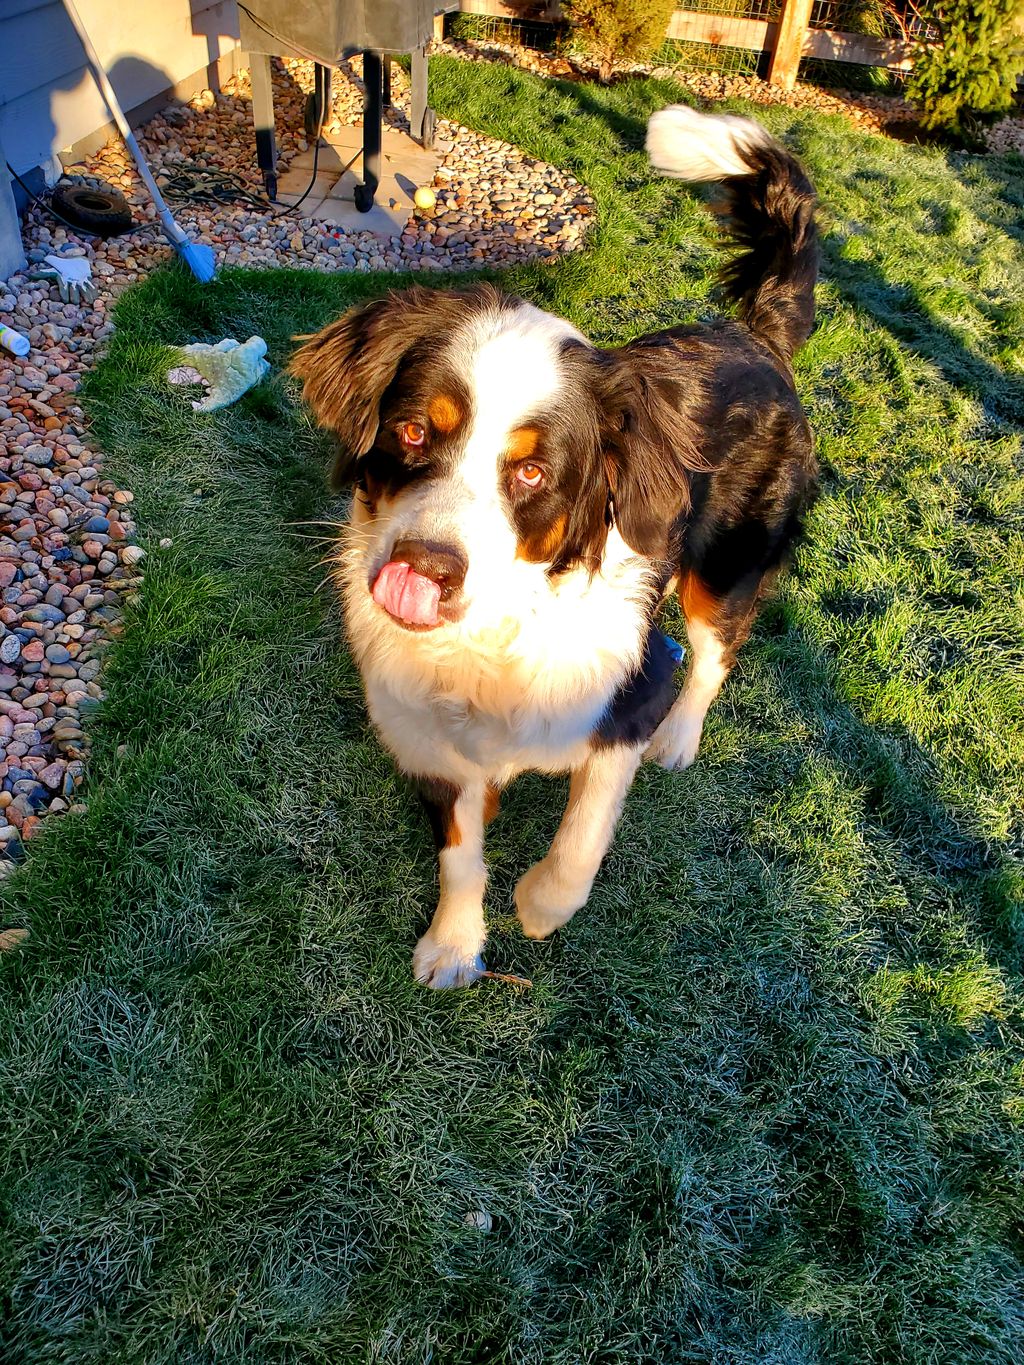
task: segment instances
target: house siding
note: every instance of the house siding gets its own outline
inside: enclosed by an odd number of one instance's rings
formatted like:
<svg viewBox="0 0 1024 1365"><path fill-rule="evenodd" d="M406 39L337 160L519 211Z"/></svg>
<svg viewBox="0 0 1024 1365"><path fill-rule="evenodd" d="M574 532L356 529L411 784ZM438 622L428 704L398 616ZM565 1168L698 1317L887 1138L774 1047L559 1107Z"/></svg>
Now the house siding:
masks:
<svg viewBox="0 0 1024 1365"><path fill-rule="evenodd" d="M109 124L109 115L84 58L84 53L61 0L1 0L0 5L0 136L7 158L20 174L29 171L77 144L88 141ZM237 51L237 15L234 0L76 0L79 13L125 111L129 115Z"/></svg>

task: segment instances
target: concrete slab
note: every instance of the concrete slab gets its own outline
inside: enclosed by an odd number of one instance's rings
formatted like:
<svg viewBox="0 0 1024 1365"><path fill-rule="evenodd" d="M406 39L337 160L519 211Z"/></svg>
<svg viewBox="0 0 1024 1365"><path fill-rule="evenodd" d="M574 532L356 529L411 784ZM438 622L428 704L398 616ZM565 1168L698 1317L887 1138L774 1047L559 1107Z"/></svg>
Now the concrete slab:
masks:
<svg viewBox="0 0 1024 1365"><path fill-rule="evenodd" d="M388 237L400 234L408 223L414 208L413 196L418 186L431 184L440 158L439 153L422 147L406 134L389 128L382 131L381 177L373 210L362 214L354 206L354 190L362 171L360 155L351 170L345 169L362 147L362 127L352 126L324 137L317 161L317 177L312 191L301 207L303 213L349 231L371 231ZM313 166L314 151L310 148L293 159L287 173L280 178L279 191L286 199L302 194L308 185Z"/></svg>
<svg viewBox="0 0 1024 1365"><path fill-rule="evenodd" d="M317 161L318 176L325 176L337 179L352 160L358 149L354 148L347 149L324 143L321 147ZM309 149L294 158L290 164L289 172L298 171L305 174L307 181L312 171L314 156L313 150ZM359 157L354 164L359 165Z"/></svg>
<svg viewBox="0 0 1024 1365"><path fill-rule="evenodd" d="M431 149L425 149L407 133L385 126L382 130L382 147L385 152L394 153L408 150L422 156L433 156ZM362 146L362 125L353 125L342 128L336 133L323 133L324 140L334 146L341 148L349 148L353 150Z"/></svg>
<svg viewBox="0 0 1024 1365"><path fill-rule="evenodd" d="M278 188L279 195L283 197L284 202L294 201L306 191L310 181L311 167L298 169L293 166L279 179ZM319 172L308 197L302 206L305 210L310 202L319 202L326 197L337 182L337 176L325 175Z"/></svg>
<svg viewBox="0 0 1024 1365"><path fill-rule="evenodd" d="M360 232L370 232L383 237L393 237L401 234L409 220L409 214L405 212L398 213L382 206L378 197L371 209L365 213L360 212L353 203L342 199L329 197L311 209L308 216L332 225L349 233Z"/></svg>

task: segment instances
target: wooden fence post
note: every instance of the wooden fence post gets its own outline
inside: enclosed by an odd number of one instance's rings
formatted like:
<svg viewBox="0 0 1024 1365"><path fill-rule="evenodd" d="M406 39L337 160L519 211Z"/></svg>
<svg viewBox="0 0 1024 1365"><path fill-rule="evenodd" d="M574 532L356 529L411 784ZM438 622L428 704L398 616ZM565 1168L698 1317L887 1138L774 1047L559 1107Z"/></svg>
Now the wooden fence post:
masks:
<svg viewBox="0 0 1024 1365"><path fill-rule="evenodd" d="M791 91L795 84L805 36L814 0L783 0L783 6L770 65L768 78L769 83Z"/></svg>

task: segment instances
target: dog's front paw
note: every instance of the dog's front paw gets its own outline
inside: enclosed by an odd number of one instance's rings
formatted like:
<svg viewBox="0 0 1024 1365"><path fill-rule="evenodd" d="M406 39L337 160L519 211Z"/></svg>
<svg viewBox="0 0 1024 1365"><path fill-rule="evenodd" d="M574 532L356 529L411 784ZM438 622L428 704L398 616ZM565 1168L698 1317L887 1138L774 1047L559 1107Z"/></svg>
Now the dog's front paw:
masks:
<svg viewBox="0 0 1024 1365"><path fill-rule="evenodd" d="M470 986L479 978L486 968L482 958L473 945L468 946L438 939L428 930L417 943L413 956L413 975L420 984L436 989L444 989Z"/></svg>
<svg viewBox="0 0 1024 1365"><path fill-rule="evenodd" d="M689 767L696 759L701 739L702 723L674 718L670 714L654 734L645 752L645 759L657 763L668 771L681 771Z"/></svg>
<svg viewBox="0 0 1024 1365"><path fill-rule="evenodd" d="M515 891L517 915L525 935L530 938L543 939L565 924L586 902L591 886L572 885L556 873L547 859L543 859L532 867L519 879Z"/></svg>

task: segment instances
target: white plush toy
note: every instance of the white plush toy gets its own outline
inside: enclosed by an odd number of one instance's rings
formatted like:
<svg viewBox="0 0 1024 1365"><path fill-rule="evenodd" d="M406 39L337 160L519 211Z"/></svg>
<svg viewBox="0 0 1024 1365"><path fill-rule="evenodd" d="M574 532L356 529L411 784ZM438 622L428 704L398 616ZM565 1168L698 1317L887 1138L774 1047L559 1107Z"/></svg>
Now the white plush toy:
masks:
<svg viewBox="0 0 1024 1365"><path fill-rule="evenodd" d="M210 390L202 401L193 400L192 407L198 411L212 411L231 404L266 375L270 367L265 358L267 345L263 338L253 335L244 344L230 338L215 344L195 343L177 348L183 363L168 371L168 380L173 384L193 383L202 380Z"/></svg>

